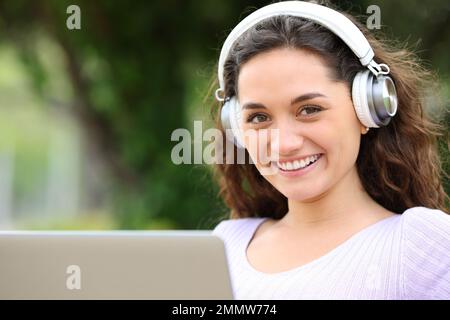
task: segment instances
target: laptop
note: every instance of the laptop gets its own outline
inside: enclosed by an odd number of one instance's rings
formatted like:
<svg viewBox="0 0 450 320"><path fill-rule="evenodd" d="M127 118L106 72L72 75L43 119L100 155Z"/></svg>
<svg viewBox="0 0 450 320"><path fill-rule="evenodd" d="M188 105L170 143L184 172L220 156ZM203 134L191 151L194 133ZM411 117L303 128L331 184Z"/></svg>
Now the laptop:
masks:
<svg viewBox="0 0 450 320"><path fill-rule="evenodd" d="M55 231L0 231L0 299L172 299L201 300L233 299L232 290L224 244L220 238L207 231L186 230L182 231L169 230L165 231L112 231L100 232L79 231L75 232Z"/></svg>

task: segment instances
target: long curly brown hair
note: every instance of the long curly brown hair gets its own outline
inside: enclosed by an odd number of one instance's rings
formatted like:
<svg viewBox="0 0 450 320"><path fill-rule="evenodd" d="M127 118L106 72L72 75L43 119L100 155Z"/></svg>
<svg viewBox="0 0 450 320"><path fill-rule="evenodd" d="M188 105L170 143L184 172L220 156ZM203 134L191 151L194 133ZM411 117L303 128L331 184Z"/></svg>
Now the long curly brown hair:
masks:
<svg viewBox="0 0 450 320"><path fill-rule="evenodd" d="M398 96L398 112L387 127L371 130L362 137L358 157L356 162L358 174L365 189L372 198L385 208L396 213L401 213L412 206L422 206L439 209L448 212L449 198L442 187L442 179L449 176L442 168L437 148L437 140L439 136L448 136L447 128L425 113L425 96L430 93L424 89L436 87L436 78L433 73L422 66L420 61L413 52L405 47L396 48L396 44L392 41L378 39L353 17L345 12L341 12L357 25L366 37L374 51L376 61L390 66L390 75L395 82ZM224 67L225 92L226 96L235 96L240 66L256 55L273 49L285 47L310 50L324 58L336 80L346 83L350 91L352 81L357 72L365 70L356 56L340 38L323 26L302 18L290 16L276 16L265 20L247 31L236 42L231 50ZM282 218L288 211L287 198L277 190L259 173L254 164L227 164L216 164L214 172L220 188L219 194L231 211L230 218L261 217ZM211 113L217 126L223 133L223 144L228 143L220 119L220 106L214 103ZM212 82L209 93L217 86L217 81ZM225 148L223 148L222 159L226 159ZM247 160L250 155L245 151Z"/></svg>

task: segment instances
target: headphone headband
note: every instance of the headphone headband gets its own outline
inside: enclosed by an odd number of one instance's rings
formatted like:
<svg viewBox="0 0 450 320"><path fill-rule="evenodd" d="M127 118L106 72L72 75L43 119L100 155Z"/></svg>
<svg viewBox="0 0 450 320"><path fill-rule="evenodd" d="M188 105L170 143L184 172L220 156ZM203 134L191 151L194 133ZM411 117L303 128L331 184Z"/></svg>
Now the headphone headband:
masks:
<svg viewBox="0 0 450 320"><path fill-rule="evenodd" d="M287 15L306 18L326 27L344 41L348 47L352 50L359 59L362 65L368 67L372 72L376 76L389 73L389 68L383 64L378 64L373 60L374 53L369 43L365 37L352 21L342 14L336 11L321 5L300 1L286 1L268 5L255 11L240 22L230 33L224 43L220 54L218 66L218 75L220 88L216 92L216 96L217 100L223 101L225 97L219 95L220 91L224 92L223 68L230 51L236 40L246 31L263 20L274 16ZM385 70L381 70L384 65Z"/></svg>

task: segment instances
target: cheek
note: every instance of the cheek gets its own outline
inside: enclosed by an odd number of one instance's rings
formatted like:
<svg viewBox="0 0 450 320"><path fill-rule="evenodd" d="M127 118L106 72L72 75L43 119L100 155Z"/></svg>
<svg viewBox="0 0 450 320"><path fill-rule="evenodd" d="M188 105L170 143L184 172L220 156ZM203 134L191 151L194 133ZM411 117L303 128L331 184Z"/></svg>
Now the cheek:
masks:
<svg viewBox="0 0 450 320"><path fill-rule="evenodd" d="M330 174L337 177L341 176L351 168L355 163L359 152L360 136L359 128L346 119L331 117L318 122L310 127L311 130L305 135L305 139L311 148L307 150L325 152L323 167Z"/></svg>
<svg viewBox="0 0 450 320"><path fill-rule="evenodd" d="M333 132L328 132L328 136L327 141L324 140L326 147L329 151L329 163L340 171L346 171L355 164L359 152L360 138L360 133L358 128L347 122L342 125L335 125Z"/></svg>
<svg viewBox="0 0 450 320"><path fill-rule="evenodd" d="M269 159L271 155L270 146L270 141L271 137L269 131L270 130L251 130L251 129L244 132L244 144L252 160L257 168L263 166L269 165Z"/></svg>
<svg viewBox="0 0 450 320"><path fill-rule="evenodd" d="M305 139L305 144L310 144L309 152L316 152L314 151L322 152L328 154L332 154L335 150L338 144L339 136L339 130L337 125L335 122L326 119L310 125L307 131L307 134L304 135Z"/></svg>

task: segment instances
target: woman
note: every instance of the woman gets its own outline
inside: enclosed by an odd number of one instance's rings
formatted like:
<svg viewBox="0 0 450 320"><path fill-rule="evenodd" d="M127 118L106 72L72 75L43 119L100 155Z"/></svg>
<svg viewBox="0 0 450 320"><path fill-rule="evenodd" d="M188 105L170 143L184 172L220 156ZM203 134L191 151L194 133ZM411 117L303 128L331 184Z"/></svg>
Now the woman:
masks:
<svg viewBox="0 0 450 320"><path fill-rule="evenodd" d="M443 173L435 145L440 126L428 119L424 113L423 94L427 73L407 50L396 50L376 39L351 16L344 14L361 30L374 52L376 60L386 66L396 88L390 94L391 102L397 106L383 126L369 130L355 111L355 76L367 68L337 33L318 23L298 16L274 13L238 35L226 55L222 75L224 101L235 96L241 117L238 124L240 132L278 129L278 140L268 140L266 146L273 160L263 164L258 157L259 148L248 138L239 140L253 163L241 164L217 164L217 171L223 199L231 211L230 219L220 222L212 232L225 242L235 299L450 299L450 218L448 214L448 198L441 183ZM274 174L261 174L267 167L278 169ZM217 126L224 132L224 125L218 112Z"/></svg>

